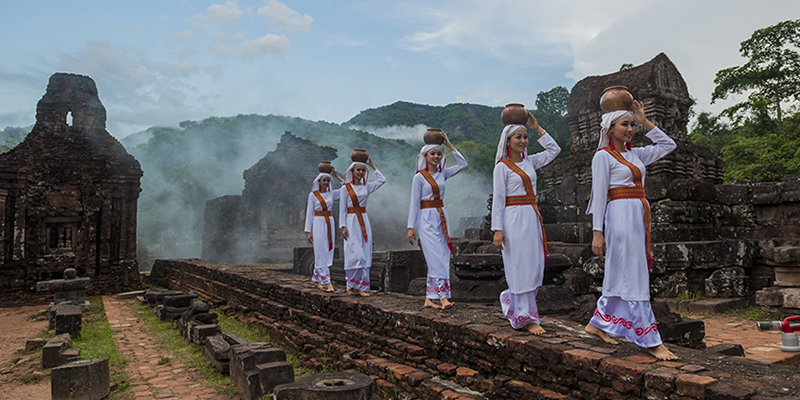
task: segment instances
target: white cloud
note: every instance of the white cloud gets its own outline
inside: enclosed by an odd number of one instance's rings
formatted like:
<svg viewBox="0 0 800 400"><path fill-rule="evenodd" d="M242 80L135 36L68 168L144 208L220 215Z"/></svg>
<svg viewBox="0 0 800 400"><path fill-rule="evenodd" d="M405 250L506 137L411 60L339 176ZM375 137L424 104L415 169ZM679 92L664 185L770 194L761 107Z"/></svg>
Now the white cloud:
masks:
<svg viewBox="0 0 800 400"><path fill-rule="evenodd" d="M271 23L279 30L293 33L297 32L310 31L314 18L306 14L302 15L298 12L292 9L282 2L275 0L268 0L267 5L258 9L257 14Z"/></svg>
<svg viewBox="0 0 800 400"><path fill-rule="evenodd" d="M260 38L250 41L245 40L244 35L240 34L228 35L220 34L217 38L217 43L209 47L209 51L221 57L232 59L238 59L247 61L251 61L262 56L273 55L281 58L288 51L291 46L291 42L283 35L268 34Z"/></svg>
<svg viewBox="0 0 800 400"><path fill-rule="evenodd" d="M187 19L196 29L209 30L225 24L236 24L244 12L239 9L236 1L228 1L224 4L212 4L204 14L197 14Z"/></svg>

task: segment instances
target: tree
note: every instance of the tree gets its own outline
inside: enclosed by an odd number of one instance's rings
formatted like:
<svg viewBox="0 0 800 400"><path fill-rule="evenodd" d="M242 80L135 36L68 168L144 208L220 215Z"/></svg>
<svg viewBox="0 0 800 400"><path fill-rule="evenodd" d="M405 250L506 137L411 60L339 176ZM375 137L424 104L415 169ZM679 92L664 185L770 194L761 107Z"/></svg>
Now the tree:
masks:
<svg viewBox="0 0 800 400"><path fill-rule="evenodd" d="M800 100L800 55L797 50L800 46L800 20L789 20L755 31L750 38L741 43L740 52L742 56L749 59L744 65L724 69L717 72L715 79L716 86L712 95L712 103L720 99L724 99L733 94L749 93L747 101L736 104L724 110L721 114L736 121L740 120L743 114L753 110L753 104L759 102L768 104L769 111L775 115L780 127L782 120L782 103Z"/></svg>
<svg viewBox="0 0 800 400"><path fill-rule="evenodd" d="M626 63L622 64L619 70L620 71L622 71L633 68L635 66L631 63Z"/></svg>
<svg viewBox="0 0 800 400"><path fill-rule="evenodd" d="M558 86L546 92L540 92L537 94L536 105L537 110L543 113L552 114L565 115L567 111L568 101L570 93L569 90L562 86Z"/></svg>

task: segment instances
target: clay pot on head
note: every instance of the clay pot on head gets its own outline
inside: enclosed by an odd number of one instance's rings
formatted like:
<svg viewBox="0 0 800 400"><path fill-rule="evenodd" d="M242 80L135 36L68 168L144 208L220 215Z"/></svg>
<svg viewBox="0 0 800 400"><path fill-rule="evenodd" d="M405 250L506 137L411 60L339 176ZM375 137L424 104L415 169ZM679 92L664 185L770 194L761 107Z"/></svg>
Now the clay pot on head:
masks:
<svg viewBox="0 0 800 400"><path fill-rule="evenodd" d="M423 136L423 140L425 144L431 144L440 145L444 143L444 138L443 133L441 129L433 128L429 128Z"/></svg>
<svg viewBox="0 0 800 400"><path fill-rule="evenodd" d="M523 125L527 124L528 118L528 113L523 104L515 103L507 104L501 113L501 119L504 125L516 124Z"/></svg>
<svg viewBox="0 0 800 400"><path fill-rule="evenodd" d="M612 86L605 89L603 94L600 99L600 107L604 113L621 110L629 110L633 109L633 97L626 86Z"/></svg>
<svg viewBox="0 0 800 400"><path fill-rule="evenodd" d="M368 154L365 149L354 149L351 155L351 160L354 162L359 162L366 163L369 157Z"/></svg>
<svg viewBox="0 0 800 400"><path fill-rule="evenodd" d="M333 170L333 167L330 161L321 161L318 166L318 169L320 173L326 173L330 174Z"/></svg>

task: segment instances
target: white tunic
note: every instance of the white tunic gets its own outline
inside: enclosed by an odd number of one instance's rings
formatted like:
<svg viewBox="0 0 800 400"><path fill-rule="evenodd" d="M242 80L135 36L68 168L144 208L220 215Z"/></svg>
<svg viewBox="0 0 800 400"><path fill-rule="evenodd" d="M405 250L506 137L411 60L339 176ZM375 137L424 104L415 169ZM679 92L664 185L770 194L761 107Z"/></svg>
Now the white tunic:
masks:
<svg viewBox="0 0 800 400"><path fill-rule="evenodd" d="M530 292L538 288L542 283L545 258L542 240L541 222L532 206L526 205L505 207L506 196L526 196L525 188L521 177L504 164L500 162L494 166L493 179L492 231L502 230L505 238L502 254L506 278L510 291L515 294ZM529 155L516 165L529 175L535 195L536 189L536 170L548 164L560 154L560 147L548 133L537 140L546 149L540 153Z"/></svg>
<svg viewBox="0 0 800 400"><path fill-rule="evenodd" d="M428 269L427 277L449 279L449 269L451 253L441 226L441 218L437 208L420 209L420 201L425 200L434 200L432 187L419 172L413 176L407 227L416 230L419 238ZM445 181L455 175L468 166L467 160L457 151L452 152L458 164L445 169L441 172L430 173L438 185L440 198L444 200L445 188ZM445 209L444 210L448 228L451 226Z"/></svg>
<svg viewBox="0 0 800 400"><path fill-rule="evenodd" d="M332 246L329 246L328 239L326 217L320 216L315 216L315 211L322 211L322 206L312 191L308 196L305 224L305 232L312 232L315 261L315 268L328 267L332 265L334 252ZM334 241L336 226L332 214L334 201L338 200L340 195L340 190L331 190L320 194L327 205L327 210L332 213L329 217L331 233L331 240Z"/></svg>
<svg viewBox="0 0 800 400"><path fill-rule="evenodd" d="M627 301L649 301L649 273L647 269L646 234L643 216L645 211L640 199L621 199L612 201L607 204L607 193L610 188L635 186L631 169L614 159L606 150L598 150L592 160L592 198L588 212L593 215L593 230L603 231L605 221L605 239L606 243L605 268L603 287L603 297L619 297ZM644 186L645 167L670 153L677 147L674 141L657 127L646 134L655 144L637 148L621 153L624 158L638 167L642 174L642 182Z"/></svg>
<svg viewBox="0 0 800 400"><path fill-rule="evenodd" d="M365 242L356 213L347 213L347 207L353 207L353 205L345 184L340 190L339 224L340 228L347 226L349 237L344 243L344 269L370 268L372 259L372 234L369 219L366 212L363 215L364 223L367 235L367 241ZM383 185L387 181L378 169L374 170L375 180L364 185L352 185L359 203L356 206L366 207L369 195Z"/></svg>

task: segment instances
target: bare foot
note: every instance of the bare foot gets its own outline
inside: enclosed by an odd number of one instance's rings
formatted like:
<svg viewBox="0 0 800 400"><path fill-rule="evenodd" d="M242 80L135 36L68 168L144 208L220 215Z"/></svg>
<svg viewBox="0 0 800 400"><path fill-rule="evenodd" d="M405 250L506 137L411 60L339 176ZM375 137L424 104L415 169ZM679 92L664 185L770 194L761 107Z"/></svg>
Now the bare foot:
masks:
<svg viewBox="0 0 800 400"><path fill-rule="evenodd" d="M442 309L443 307L434 303L433 303L431 299L426 298L424 304L424 308L431 308L438 309Z"/></svg>
<svg viewBox="0 0 800 400"><path fill-rule="evenodd" d="M546 332L540 325L536 324L530 324L524 327L530 333L536 335L541 335L541 334Z"/></svg>
<svg viewBox="0 0 800 400"><path fill-rule="evenodd" d="M320 283L316 282L314 282L316 287L320 290L324 290L324 288Z"/></svg>
<svg viewBox="0 0 800 400"><path fill-rule="evenodd" d="M356 291L355 290L351 288L347 288L346 290L347 294L351 294L352 295L356 293Z"/></svg>
<svg viewBox="0 0 800 400"><path fill-rule="evenodd" d="M620 344L616 340L612 339L607 333L594 326L588 323L585 328L585 332L591 335L596 336L600 338L605 342L609 344L616 345Z"/></svg>
<svg viewBox="0 0 800 400"><path fill-rule="evenodd" d="M370 293L365 291L358 291L358 295L362 297L369 297L370 295Z"/></svg>
<svg viewBox="0 0 800 400"><path fill-rule="evenodd" d="M448 309L454 306L456 304L448 300L444 298L443 297L440 301L442 309Z"/></svg>
<svg viewBox="0 0 800 400"><path fill-rule="evenodd" d="M326 289L327 292L335 292L335 290L332 284L332 283L329 282Z"/></svg>
<svg viewBox="0 0 800 400"><path fill-rule="evenodd" d="M680 358L670 351L662 344L653 348L648 348L649 353L656 357L658 359L664 361L668 361L677 360Z"/></svg>

